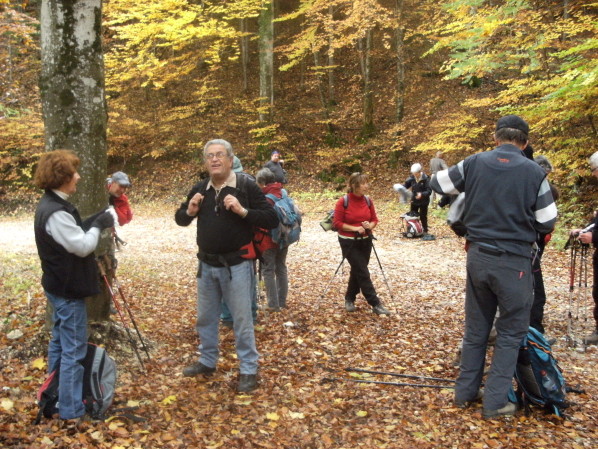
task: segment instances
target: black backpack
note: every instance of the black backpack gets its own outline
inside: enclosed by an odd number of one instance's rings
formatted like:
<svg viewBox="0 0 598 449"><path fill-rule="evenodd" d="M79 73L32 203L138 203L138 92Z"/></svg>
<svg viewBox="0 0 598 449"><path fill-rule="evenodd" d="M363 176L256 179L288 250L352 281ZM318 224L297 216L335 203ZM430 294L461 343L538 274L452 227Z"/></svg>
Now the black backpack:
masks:
<svg viewBox="0 0 598 449"><path fill-rule="evenodd" d="M82 363L84 368L83 387L83 401L85 405L86 413L94 419L104 419L105 412L113 402L117 377L116 363L106 352L104 348L88 343L86 356ZM59 384L60 362L57 367L53 370L38 391L37 395L39 410L34 424L39 424L42 416L50 419L59 412Z"/></svg>

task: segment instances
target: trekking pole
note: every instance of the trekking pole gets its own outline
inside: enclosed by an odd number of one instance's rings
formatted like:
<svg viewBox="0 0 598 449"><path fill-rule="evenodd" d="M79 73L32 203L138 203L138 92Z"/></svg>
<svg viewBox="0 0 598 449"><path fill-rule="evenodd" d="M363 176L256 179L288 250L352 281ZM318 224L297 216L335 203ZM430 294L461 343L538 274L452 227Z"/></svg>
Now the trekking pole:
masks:
<svg viewBox="0 0 598 449"><path fill-rule="evenodd" d="M113 282L117 288L117 289L130 319L133 325L140 342L147 356L147 360L151 360L147 347L142 337L128 302L125 296L120 283L114 274L113 278ZM104 255L104 259L106 263L109 268L111 267L110 261L108 255Z"/></svg>
<svg viewBox="0 0 598 449"><path fill-rule="evenodd" d="M332 283L337 274L344 262L345 258L345 256L344 255L340 263L336 269L333 275L329 281L324 291L320 296L321 300L322 299L324 298Z"/></svg>
<svg viewBox="0 0 598 449"><path fill-rule="evenodd" d="M394 306L395 306L395 312L397 311L397 307L394 298L392 291L381 264L381 262L373 242L375 240L377 240L370 230L368 233L370 236L372 240L372 248L373 250L382 274L384 280L387 287Z"/></svg>
<svg viewBox="0 0 598 449"><path fill-rule="evenodd" d="M415 379L426 380L430 380L444 382L455 383L455 380L442 378L422 376L418 375L404 374L400 373L388 372L369 370L358 368L353 368L349 367L344 369L345 371L362 373L374 374L387 375L395 377L410 378Z"/></svg>
<svg viewBox="0 0 598 449"><path fill-rule="evenodd" d="M119 316L127 334L130 343L140 363L145 374L147 374L144 364L140 356L135 343L130 332L129 328L126 323L124 316L122 313L119 303L107 277L105 268L102 263L99 259L97 262L102 277L111 296L116 309Z"/></svg>
<svg viewBox="0 0 598 449"><path fill-rule="evenodd" d="M583 296L583 312L584 322L587 323L588 319L588 305L589 301L588 288L588 255L589 245L585 244L581 244L580 268L580 276L583 276L584 291Z"/></svg>
<svg viewBox="0 0 598 449"><path fill-rule="evenodd" d="M321 380L327 382L342 381L346 381L358 383L379 384L385 385L400 386L406 386L420 388L426 388L449 389L454 389L455 387L451 385L441 385L425 384L421 384L398 382L377 381L371 380L365 380L346 378L342 378L326 377Z"/></svg>
<svg viewBox="0 0 598 449"><path fill-rule="evenodd" d="M575 331L573 323L574 317L573 307L576 273L576 266L578 255L579 243L577 240L575 235L571 235L566 246L571 248L570 256L569 277L569 292L568 319L568 339L571 346L575 347L577 344L575 337ZM576 306L575 319L578 320L578 313L579 301L577 301Z"/></svg>

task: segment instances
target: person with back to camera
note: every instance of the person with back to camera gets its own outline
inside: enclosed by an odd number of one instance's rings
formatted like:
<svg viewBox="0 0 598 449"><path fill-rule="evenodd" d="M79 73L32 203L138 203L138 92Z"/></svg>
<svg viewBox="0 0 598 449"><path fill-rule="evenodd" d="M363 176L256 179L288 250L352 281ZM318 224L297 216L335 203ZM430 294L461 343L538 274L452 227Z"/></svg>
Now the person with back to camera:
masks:
<svg viewBox="0 0 598 449"><path fill-rule="evenodd" d="M102 211L83 221L75 207L67 199L77 191L77 184L81 178L77 171L80 161L74 152L67 150L56 150L42 154L34 176L34 184L45 191L36 209L34 225L35 239L42 269L42 285L46 296L53 308L53 324L52 335L48 348L48 374L60 364L59 375L59 417L66 420L85 417L85 407L83 400L83 368L82 363L87 351L87 312L84 298L100 293L97 264L93 253L99 241L101 231L114 225L115 217L112 212Z"/></svg>
<svg viewBox="0 0 598 449"><path fill-rule="evenodd" d="M442 170L448 169L448 166L442 156L442 151L437 151L434 157L430 161L430 175L432 176L436 174ZM432 190L430 198L430 204L434 205L434 201L436 196L440 196L433 191ZM439 204L438 207L442 207ZM449 200L444 200L447 201Z"/></svg>
<svg viewBox="0 0 598 449"><path fill-rule="evenodd" d="M347 289L345 295L345 309L349 312L354 312L356 296L361 291L367 302L372 307L372 311L378 315L389 315L390 313L382 304L372 283L368 266L372 249L372 233L378 223L378 219L374 205L370 198L365 195L369 187L367 175L359 173L352 173L348 182L348 193L337 201L335 208L333 225L338 231L338 238L343 256L350 264L350 274Z"/></svg>
<svg viewBox="0 0 598 449"><path fill-rule="evenodd" d="M268 308L273 311L278 311L282 308L287 308L286 302L288 291L288 277L286 261L289 247L280 248L278 244L274 242L269 234L265 234L261 245L263 249L262 255L263 263L263 276L265 285L268 304ZM275 177L272 171L267 168L263 168L256 174L256 181L265 195L271 194L278 198L282 198L283 187L281 183L275 181ZM267 201L273 205L274 201L267 197Z"/></svg>
<svg viewBox="0 0 598 449"><path fill-rule="evenodd" d="M411 189L412 193L410 211L407 213L412 216L419 216L422 224L424 235L428 233L428 208L430 200L430 196L432 191L430 187L430 179L423 171L421 164L416 163L411 166L411 174L404 184L405 189Z"/></svg>
<svg viewBox="0 0 598 449"><path fill-rule="evenodd" d="M465 309L465 328L459 376L456 381L454 401L456 406L463 408L483 398L483 418L515 414L518 405L508 400L522 339L528 332L531 305L533 300L532 247L538 233L550 233L556 224L557 212L544 169L526 157L522 151L528 144L529 126L520 116L509 115L499 119L496 124L495 137L496 146L493 150L473 155L446 170L440 171L430 182L436 192L447 194L465 193L463 220L466 229L467 271ZM497 335L490 369L483 393L481 387L489 335L498 309L500 313L495 322Z"/></svg>

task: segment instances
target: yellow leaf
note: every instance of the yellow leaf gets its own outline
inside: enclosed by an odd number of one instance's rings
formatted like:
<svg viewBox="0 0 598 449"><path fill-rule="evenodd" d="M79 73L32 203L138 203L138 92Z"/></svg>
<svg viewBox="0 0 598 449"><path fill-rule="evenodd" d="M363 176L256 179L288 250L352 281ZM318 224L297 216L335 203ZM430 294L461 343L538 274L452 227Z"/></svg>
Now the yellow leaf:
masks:
<svg viewBox="0 0 598 449"><path fill-rule="evenodd" d="M168 405L176 401L177 399L176 395L171 395L162 400L161 403L165 405Z"/></svg>
<svg viewBox="0 0 598 449"><path fill-rule="evenodd" d="M305 417L304 413L296 412L289 412L289 416L293 419L304 419Z"/></svg>
<svg viewBox="0 0 598 449"><path fill-rule="evenodd" d="M46 363L45 358L41 357L36 359L31 363L32 368L40 370L45 370L46 368Z"/></svg>
<svg viewBox="0 0 598 449"><path fill-rule="evenodd" d="M298 344L302 344L303 343L303 339L300 337L299 336L296 340L296 341Z"/></svg>
<svg viewBox="0 0 598 449"><path fill-rule="evenodd" d="M140 405L140 401L130 400L128 400L127 403L127 407L138 407Z"/></svg>
<svg viewBox="0 0 598 449"><path fill-rule="evenodd" d="M363 417L367 416L368 412L366 411L360 410L362 411L357 411L356 414L358 417Z"/></svg>
<svg viewBox="0 0 598 449"><path fill-rule="evenodd" d="M232 436L233 435L237 435L241 432L239 430L233 429L231 431Z"/></svg>
<svg viewBox="0 0 598 449"><path fill-rule="evenodd" d="M7 398L3 398L0 402L0 408L1 406L4 410L9 411L14 407L14 402L11 400Z"/></svg>
<svg viewBox="0 0 598 449"><path fill-rule="evenodd" d="M278 421L280 419L278 414L274 412L272 413L267 413L266 418L273 421Z"/></svg>

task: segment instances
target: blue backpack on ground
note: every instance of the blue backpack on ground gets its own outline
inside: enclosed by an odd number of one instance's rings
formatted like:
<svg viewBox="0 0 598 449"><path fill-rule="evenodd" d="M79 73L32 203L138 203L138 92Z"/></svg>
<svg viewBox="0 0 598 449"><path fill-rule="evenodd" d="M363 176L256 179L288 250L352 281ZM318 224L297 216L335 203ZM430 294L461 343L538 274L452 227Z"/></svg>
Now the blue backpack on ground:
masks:
<svg viewBox="0 0 598 449"><path fill-rule="evenodd" d="M295 203L288 195L286 190L282 189L282 197L279 198L272 194L266 194L265 196L275 202L273 206L279 219L279 225L270 231L272 239L282 249L299 240L301 231L301 213Z"/></svg>
<svg viewBox="0 0 598 449"><path fill-rule="evenodd" d="M531 412L529 404L539 406L558 416L563 416L563 410L571 406L566 399L567 388L560 368L551 351L551 347L542 334L530 326L527 334L521 343L515 374L517 385L517 398L524 407L527 414Z"/></svg>

